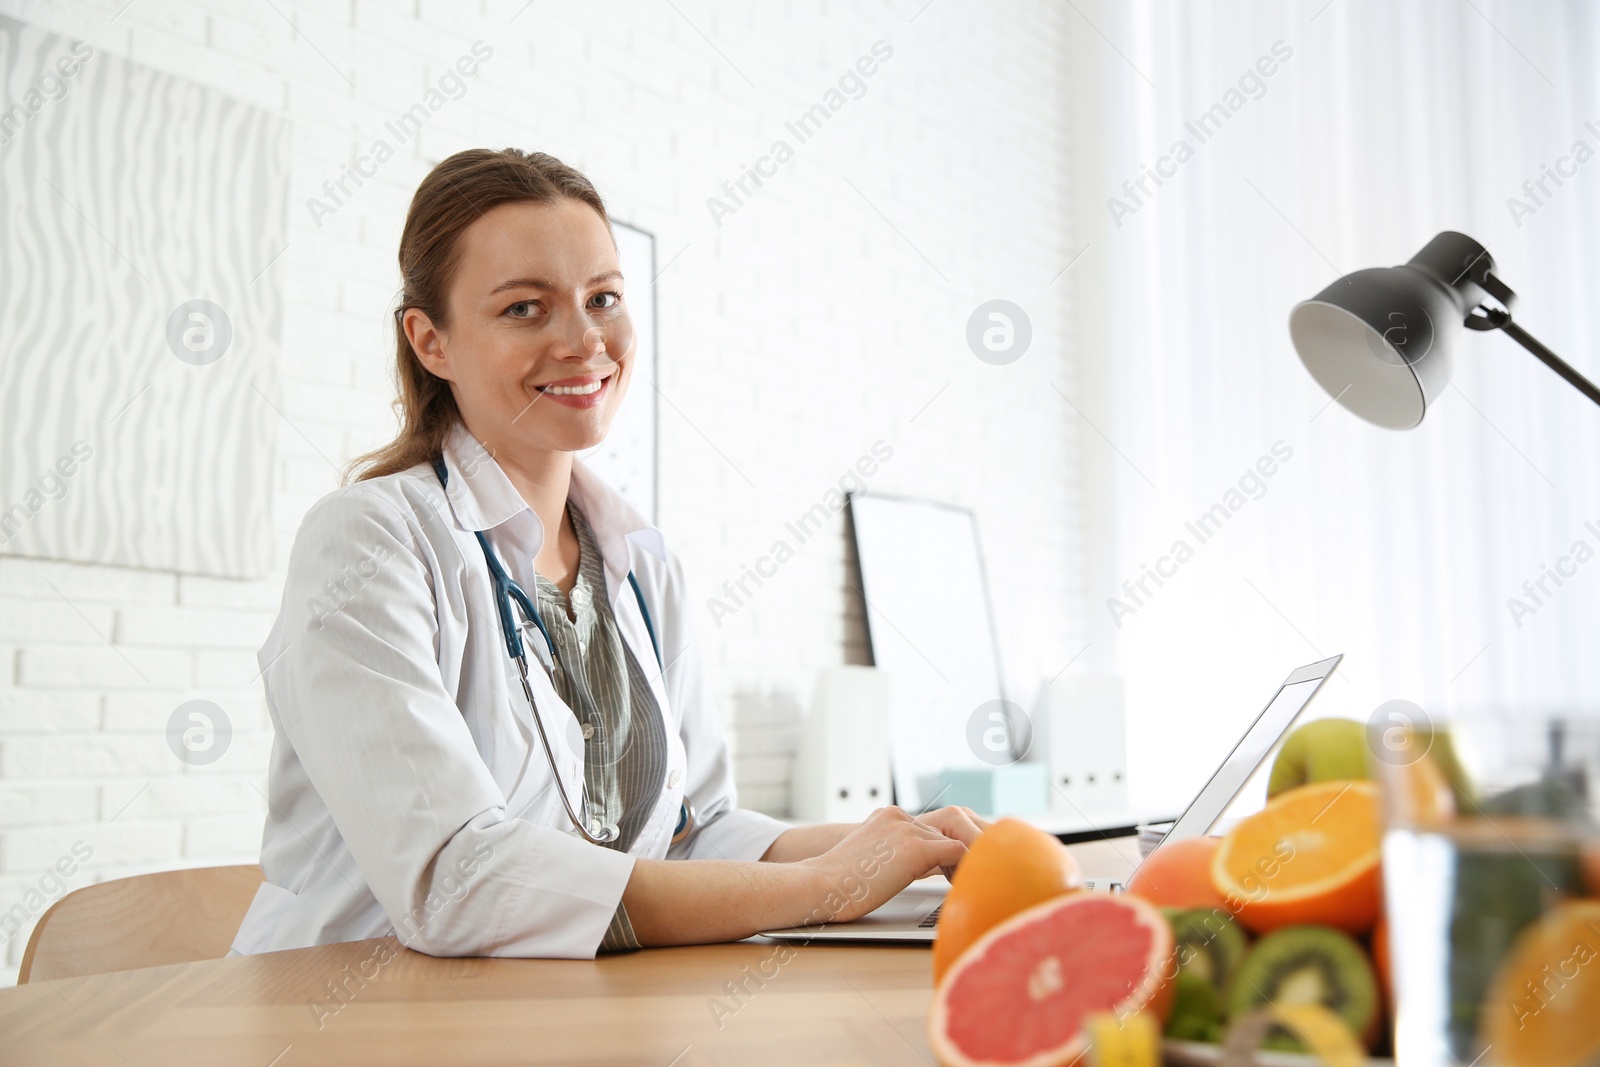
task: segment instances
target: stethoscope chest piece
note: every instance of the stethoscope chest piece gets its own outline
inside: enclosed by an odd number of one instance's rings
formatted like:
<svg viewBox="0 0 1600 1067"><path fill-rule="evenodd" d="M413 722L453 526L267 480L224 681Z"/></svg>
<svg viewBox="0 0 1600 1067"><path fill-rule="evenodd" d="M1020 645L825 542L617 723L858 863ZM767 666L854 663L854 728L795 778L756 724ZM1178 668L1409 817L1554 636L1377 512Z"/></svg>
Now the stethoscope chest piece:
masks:
<svg viewBox="0 0 1600 1067"><path fill-rule="evenodd" d="M693 805L685 798L680 806L680 814L671 839L671 844L676 844L686 839L693 831L695 827L696 817Z"/></svg>

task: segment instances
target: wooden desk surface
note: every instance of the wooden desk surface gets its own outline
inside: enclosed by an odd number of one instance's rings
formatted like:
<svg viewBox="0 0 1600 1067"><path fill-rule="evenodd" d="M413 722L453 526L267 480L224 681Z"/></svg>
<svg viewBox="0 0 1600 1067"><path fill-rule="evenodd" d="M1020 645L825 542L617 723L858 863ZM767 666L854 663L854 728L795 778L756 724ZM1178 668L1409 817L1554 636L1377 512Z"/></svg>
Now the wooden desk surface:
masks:
<svg viewBox="0 0 1600 1067"><path fill-rule="evenodd" d="M931 1065L923 1027L932 987L927 945L787 944L759 939L729 944L647 950L586 961L436 958L412 952L390 938L108 974L0 989L0 1064L165 1064L193 1062L288 1067L310 1064L635 1064L656 1067L763 1064ZM1132 865L1133 838L1074 847L1087 876L1124 877Z"/></svg>

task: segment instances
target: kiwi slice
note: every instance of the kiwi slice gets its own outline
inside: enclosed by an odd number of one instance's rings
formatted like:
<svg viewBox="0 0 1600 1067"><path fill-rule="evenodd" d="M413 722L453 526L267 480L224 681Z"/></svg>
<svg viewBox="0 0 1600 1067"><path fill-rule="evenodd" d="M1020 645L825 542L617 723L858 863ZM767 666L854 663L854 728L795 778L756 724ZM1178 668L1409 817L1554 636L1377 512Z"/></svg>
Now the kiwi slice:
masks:
<svg viewBox="0 0 1600 1067"><path fill-rule="evenodd" d="M1216 990L1210 982L1196 974L1180 969L1176 981L1173 1005L1164 1036L1178 1040L1220 1043L1223 1031L1223 1019L1222 1002Z"/></svg>
<svg viewBox="0 0 1600 1067"><path fill-rule="evenodd" d="M1228 1017L1237 1018L1263 1004L1318 1004L1342 1018L1357 1036L1369 1041L1378 1031L1380 1004L1377 982L1373 967L1363 949L1346 934L1325 926L1303 925L1283 928L1260 939L1246 956L1231 986ZM1267 1041L1268 1046L1300 1051L1298 1043L1286 1035L1276 1034Z"/></svg>
<svg viewBox="0 0 1600 1067"><path fill-rule="evenodd" d="M1197 908L1172 912L1168 917L1174 932L1180 973L1192 974L1209 982L1221 998L1226 998L1236 972L1248 949L1246 935L1224 910L1209 908Z"/></svg>

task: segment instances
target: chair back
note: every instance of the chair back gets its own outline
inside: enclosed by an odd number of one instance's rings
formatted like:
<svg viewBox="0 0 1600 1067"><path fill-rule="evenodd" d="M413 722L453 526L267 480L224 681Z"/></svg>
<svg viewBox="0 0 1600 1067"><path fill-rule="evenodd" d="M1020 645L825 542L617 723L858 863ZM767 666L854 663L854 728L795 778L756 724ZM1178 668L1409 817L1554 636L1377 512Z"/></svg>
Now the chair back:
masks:
<svg viewBox="0 0 1600 1067"><path fill-rule="evenodd" d="M264 875L258 864L176 870L123 878L88 886L68 893L48 909L33 929L20 966L18 984L225 957Z"/></svg>

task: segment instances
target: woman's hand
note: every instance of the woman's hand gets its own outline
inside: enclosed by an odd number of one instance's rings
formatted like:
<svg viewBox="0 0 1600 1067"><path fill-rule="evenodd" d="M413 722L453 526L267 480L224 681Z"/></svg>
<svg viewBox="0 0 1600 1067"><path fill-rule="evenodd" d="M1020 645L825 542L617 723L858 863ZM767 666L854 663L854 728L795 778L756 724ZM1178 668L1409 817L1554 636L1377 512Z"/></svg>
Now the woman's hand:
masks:
<svg viewBox="0 0 1600 1067"><path fill-rule="evenodd" d="M874 910L918 878L942 870L952 873L970 843L986 824L967 809L948 807L914 817L900 807L877 808L867 819L849 830L837 844L823 853L798 865L811 868L821 877L822 900L806 922L818 924L850 921Z"/></svg>
<svg viewBox="0 0 1600 1067"><path fill-rule="evenodd" d="M766 929L849 921L874 910L917 878L954 870L969 845L989 824L965 807L946 807L915 817L898 807L880 808L862 823L791 828L769 848L765 863L718 860L637 860L622 899L640 944L667 945L737 940Z"/></svg>
<svg viewBox="0 0 1600 1067"><path fill-rule="evenodd" d="M948 806L925 812L916 819L933 827L948 836L961 841L963 845L970 846L979 834L990 826L990 822L977 815L972 809L962 806ZM948 877L953 875L954 867L944 868L931 868L918 877L928 877L941 871Z"/></svg>

